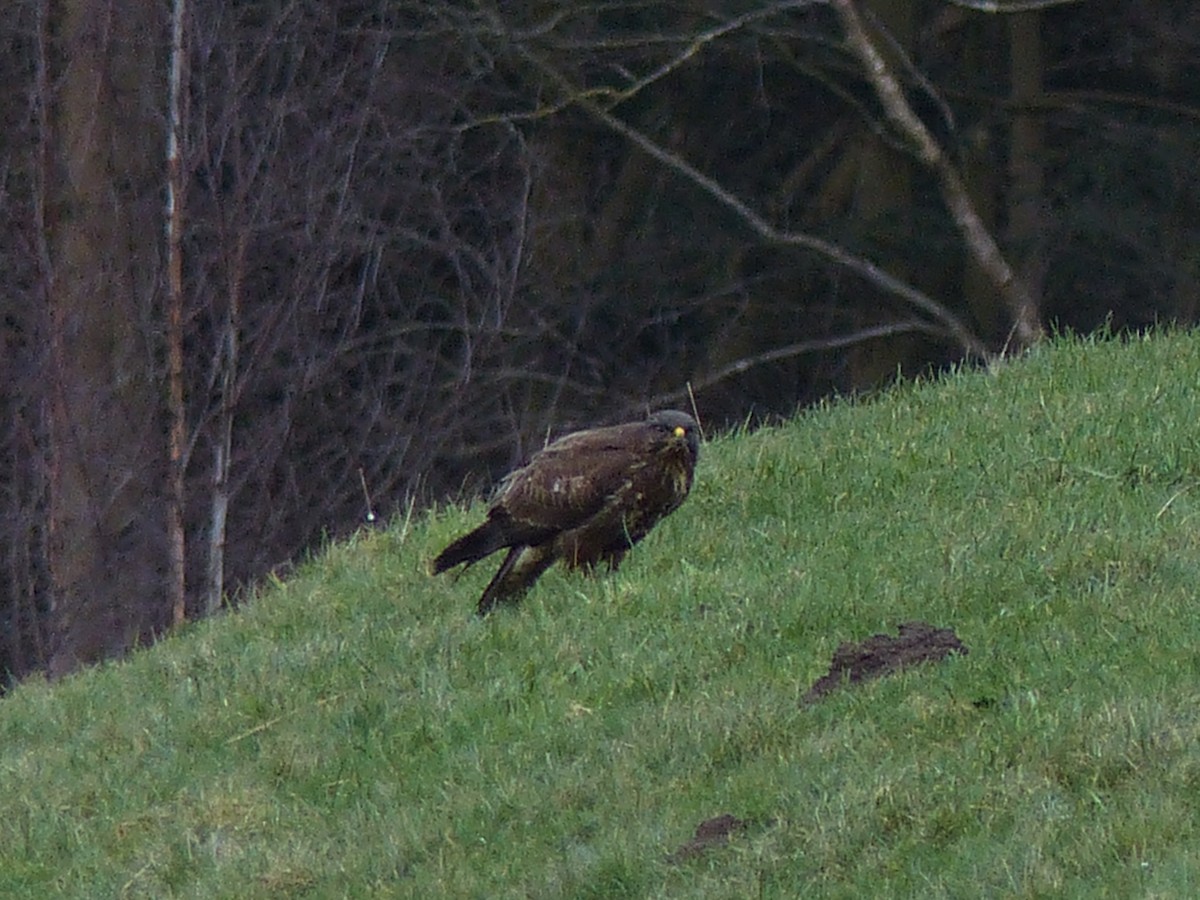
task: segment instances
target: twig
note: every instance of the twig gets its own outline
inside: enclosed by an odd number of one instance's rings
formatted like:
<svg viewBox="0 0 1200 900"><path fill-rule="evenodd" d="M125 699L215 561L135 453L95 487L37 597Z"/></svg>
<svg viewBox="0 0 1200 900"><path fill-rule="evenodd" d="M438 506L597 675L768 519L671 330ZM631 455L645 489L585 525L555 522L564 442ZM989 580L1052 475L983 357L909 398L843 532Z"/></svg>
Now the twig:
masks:
<svg viewBox="0 0 1200 900"><path fill-rule="evenodd" d="M261 723L246 731L226 739L225 743L227 746L241 741L273 726L286 717L286 715L280 715Z"/></svg>
<svg viewBox="0 0 1200 900"><path fill-rule="evenodd" d="M700 429L701 441L707 440L699 412L691 381L686 382L686 388L693 415Z"/></svg>
<svg viewBox="0 0 1200 900"><path fill-rule="evenodd" d="M364 497L366 509L365 520L369 523L374 522L376 517L373 506L371 497L362 466L358 468L361 487Z"/></svg>

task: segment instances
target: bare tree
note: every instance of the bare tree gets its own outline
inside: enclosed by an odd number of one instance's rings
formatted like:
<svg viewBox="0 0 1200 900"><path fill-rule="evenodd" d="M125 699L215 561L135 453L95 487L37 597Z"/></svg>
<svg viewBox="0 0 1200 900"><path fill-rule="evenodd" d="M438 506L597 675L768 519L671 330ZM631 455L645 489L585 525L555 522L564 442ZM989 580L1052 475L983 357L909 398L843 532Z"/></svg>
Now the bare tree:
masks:
<svg viewBox="0 0 1200 900"><path fill-rule="evenodd" d="M911 108L898 81L872 40L853 0L830 0L841 18L850 47L861 61L889 117L913 144L921 161L934 171L949 209L977 263L993 280L1011 313L1016 347L1021 350L1044 337L1039 305L1022 280L1017 277L985 224L976 211L974 203L960 174L929 130Z"/></svg>
<svg viewBox="0 0 1200 900"><path fill-rule="evenodd" d="M208 76L192 100L197 187L193 192L189 257L196 289L191 300L203 336L190 367L207 374L190 416L196 424L191 442L212 467L192 479L191 527L207 533L206 560L193 559L205 610L215 609L222 590L295 555L323 534L362 522L362 485L383 504L394 507L431 480L459 481L479 451L504 455L504 379L489 380L522 332L509 318L524 246L524 211L531 176L522 136L503 122L473 129L472 94L480 91L466 60L418 34L396 53L386 4L349 13L284 4L273 17L243 19L244 7L220 4L194 35L195 68Z"/></svg>
<svg viewBox="0 0 1200 900"><path fill-rule="evenodd" d="M719 218L741 228L705 228L707 269L696 268L694 282L668 267L661 236L643 244L659 251L654 270L676 276L641 288L646 292L680 291L695 283L695 295L672 300L676 322L703 316L729 337L705 344L708 358L687 356L685 365L694 382L715 386L760 366L775 367L796 356L911 334L946 346L951 355L987 358L991 351L970 320L946 301L845 243L786 223L796 220L795 201L775 198L795 176L783 174L783 186L765 185L752 178L756 171L779 170L793 135L780 132L778 147L769 142L743 152L765 159L763 170L731 151L703 163L708 150L681 102L703 96L711 56L728 83L753 77L737 68L761 66L765 54L777 54L786 66L804 40L827 40L828 27L811 16L824 3L792 1L763 3L727 16L696 4L676 7L673 16L642 16L637 5L539 8L539 15L476 10L456 20L455 30L470 35L538 87L537 101L498 112L497 117L531 126L553 119L570 122L570 110L582 110L605 132L627 142L629 182L612 184L614 192L592 216L595 226L573 235L586 243L594 237L593 251L582 255L599 266L632 268L628 227L643 198L663 193L663 176L679 181L670 203L691 210L700 191ZM829 315L813 316L821 304L792 297L815 276L827 280L827 291L837 290L843 274L875 288L870 298ZM626 405L636 405L650 396L679 396L685 378L662 370L648 380L640 370L629 382L638 385ZM807 271L788 288L789 300L766 296L767 275L758 261L770 256L792 271ZM565 126L541 146L551 149L573 126ZM773 346L762 346L761 334L772 331L781 339ZM802 260L804 254L824 261L826 274ZM811 162L801 159L793 170L797 177ZM830 332L813 337L814 320ZM640 354L625 351L612 356L625 361ZM892 309L880 308L879 296L892 299ZM586 347L590 328L575 332ZM536 278L541 265L535 259L530 276ZM851 109L859 112L866 103L857 99ZM584 270L579 280L596 278Z"/></svg>

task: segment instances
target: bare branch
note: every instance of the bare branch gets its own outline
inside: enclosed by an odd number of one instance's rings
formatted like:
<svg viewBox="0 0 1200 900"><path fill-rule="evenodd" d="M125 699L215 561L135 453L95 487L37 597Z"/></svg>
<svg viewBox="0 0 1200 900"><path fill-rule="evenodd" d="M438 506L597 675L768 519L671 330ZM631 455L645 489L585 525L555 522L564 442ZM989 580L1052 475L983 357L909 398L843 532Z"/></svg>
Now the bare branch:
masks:
<svg viewBox="0 0 1200 900"><path fill-rule="evenodd" d="M676 70L716 40L759 21L772 17L781 12L812 5L819 0L782 0L782 2L768 4L760 8L751 10L722 22L718 25L691 38L683 51L619 91L601 88L592 92L598 97L607 93L612 95L616 103L629 99L650 85Z"/></svg>
<svg viewBox="0 0 1200 900"><path fill-rule="evenodd" d="M566 97L610 128L625 137L674 172L701 188L761 237L771 243L811 250L856 273L924 313L940 324L967 355L984 359L990 358L989 351L964 321L947 308L915 288L901 281L869 261L855 255L832 243L807 234L778 229L731 192L676 154L663 147L601 106L583 92L578 91L562 73L525 47L518 47L519 54L559 85Z"/></svg>
<svg viewBox="0 0 1200 900"><path fill-rule="evenodd" d="M685 387L662 393L627 404L626 409L632 413L647 408L651 409L672 403L688 397L691 392L702 390L761 365L797 357L808 353L839 349L870 340L892 337L903 334L922 333L944 338L944 332L922 321L910 320L879 325L846 334L794 343L767 351L738 359L705 376L690 381Z"/></svg>
<svg viewBox="0 0 1200 900"><path fill-rule="evenodd" d="M1035 11L1085 2L1085 0L947 0L953 5L972 10L989 13L1013 13Z"/></svg>

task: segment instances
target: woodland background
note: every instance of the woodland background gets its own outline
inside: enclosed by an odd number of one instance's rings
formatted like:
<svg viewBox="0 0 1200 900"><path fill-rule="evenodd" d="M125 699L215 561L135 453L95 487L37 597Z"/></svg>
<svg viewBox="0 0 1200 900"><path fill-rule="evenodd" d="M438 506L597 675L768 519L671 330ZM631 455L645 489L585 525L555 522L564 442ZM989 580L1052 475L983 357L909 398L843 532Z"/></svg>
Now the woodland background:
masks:
<svg viewBox="0 0 1200 900"><path fill-rule="evenodd" d="M1200 300L1200 5L1166 0L854 0L467 3L346 0L8 0L0 26L0 491L0 669L12 680L40 670L53 676L130 649L184 620L212 614L246 585L330 536L358 528L371 507L383 516L484 487L554 431L640 415L649 407L696 404L708 426L780 416L833 393L867 391L891 378L1021 350L1055 328L1122 330L1196 321Z"/></svg>

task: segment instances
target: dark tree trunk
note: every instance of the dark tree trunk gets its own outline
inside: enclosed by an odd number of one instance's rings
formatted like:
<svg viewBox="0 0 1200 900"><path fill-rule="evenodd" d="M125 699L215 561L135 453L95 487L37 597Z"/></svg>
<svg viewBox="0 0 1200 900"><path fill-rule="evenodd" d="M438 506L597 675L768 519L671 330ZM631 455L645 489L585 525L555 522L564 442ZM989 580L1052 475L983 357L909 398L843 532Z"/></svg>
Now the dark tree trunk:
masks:
<svg viewBox="0 0 1200 900"><path fill-rule="evenodd" d="M55 635L49 670L55 675L124 650L163 626L170 616L164 604L165 547L163 512L166 444L159 387L154 304L160 264L161 199L158 191L163 141L160 43L152 38L162 26L155 6L134 0L68 0L58 9L53 54L63 72L52 118L49 153L55 176L50 194L53 268L49 300L51 337L49 549Z"/></svg>

